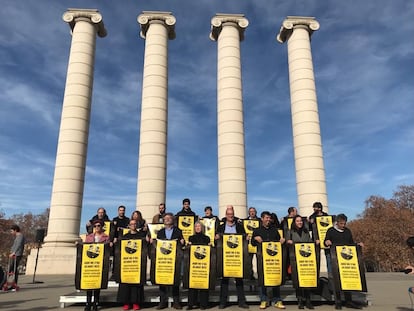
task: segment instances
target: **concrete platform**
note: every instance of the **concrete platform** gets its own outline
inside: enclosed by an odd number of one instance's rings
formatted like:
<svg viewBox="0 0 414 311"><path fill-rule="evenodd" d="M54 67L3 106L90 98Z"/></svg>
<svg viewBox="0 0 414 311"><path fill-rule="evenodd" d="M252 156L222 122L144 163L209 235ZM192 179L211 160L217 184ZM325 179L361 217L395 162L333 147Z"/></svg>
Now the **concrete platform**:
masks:
<svg viewBox="0 0 414 311"><path fill-rule="evenodd" d="M64 311L83 310L84 306L83 301L75 301L71 303L64 303L65 309L61 308L62 304L61 297L68 297L72 296L80 297L84 297L84 293L77 293L74 287L74 276L62 275L38 275L34 284L31 276L20 276L19 286L20 290L16 292L0 292L0 310L13 311L34 310L32 311L55 310ZM413 310L407 288L414 285L414 277L411 275L405 275L402 273L367 273L368 294L365 296L369 304L364 310L392 311L394 310L401 311L406 311ZM101 310L106 310L110 311L121 310L121 306L114 302L116 298L116 287L111 287L106 290L102 290L102 306ZM282 287L282 297L286 303L287 310L298 310L295 297L291 288ZM145 289L148 302L142 305L143 309L154 310L158 300L157 287ZM246 287L246 293L249 305L251 310L259 311L259 305L257 293ZM330 302L322 300L315 300L316 310L334 310L334 307ZM211 311L218 311L217 305L218 299L217 295L213 293L211 297L212 304ZM235 300L235 296L232 296L233 305L225 309L229 311L239 310ZM185 306L185 293L183 290L183 303ZM272 306L267 310L276 310Z"/></svg>

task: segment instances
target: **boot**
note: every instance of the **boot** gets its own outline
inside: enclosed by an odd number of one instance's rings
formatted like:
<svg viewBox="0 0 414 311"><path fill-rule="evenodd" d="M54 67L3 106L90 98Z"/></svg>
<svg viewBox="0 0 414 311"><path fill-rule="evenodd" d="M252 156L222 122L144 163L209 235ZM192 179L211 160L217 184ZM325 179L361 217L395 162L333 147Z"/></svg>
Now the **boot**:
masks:
<svg viewBox="0 0 414 311"><path fill-rule="evenodd" d="M304 304L302 298L298 298L298 309L304 309Z"/></svg>
<svg viewBox="0 0 414 311"><path fill-rule="evenodd" d="M314 309L314 307L311 302L309 297L307 297L306 302L306 308L310 309Z"/></svg>
<svg viewBox="0 0 414 311"><path fill-rule="evenodd" d="M91 304L90 303L86 303L84 310L85 311L91 311Z"/></svg>

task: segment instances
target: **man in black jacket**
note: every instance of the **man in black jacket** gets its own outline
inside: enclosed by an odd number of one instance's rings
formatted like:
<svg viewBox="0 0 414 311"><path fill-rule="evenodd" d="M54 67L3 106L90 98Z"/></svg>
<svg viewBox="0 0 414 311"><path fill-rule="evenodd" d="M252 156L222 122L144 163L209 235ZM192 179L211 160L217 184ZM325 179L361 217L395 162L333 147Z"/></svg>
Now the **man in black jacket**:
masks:
<svg viewBox="0 0 414 311"><path fill-rule="evenodd" d="M181 246L185 246L185 241L181 230L174 225L174 217L172 213L166 213L164 217L164 228L159 231L157 235L157 239L166 240L177 240L177 247L181 245ZM168 304L167 302L168 298L168 288L172 288L173 302L173 308L178 309L182 309L179 299L179 285L159 285L160 295L160 302L156 309L159 310L167 308Z"/></svg>
<svg viewBox="0 0 414 311"><path fill-rule="evenodd" d="M219 239L221 235L226 233L241 234L245 235L245 231L242 223L236 220L234 214L234 209L232 205L228 205L226 209L226 214L225 221L220 224L217 229L216 239ZM219 309L224 309L227 304L228 295L229 277L222 277L221 283L220 294L220 300ZM236 283L236 287L239 307L245 309L249 308L246 302L244 290L243 285L243 278L235 278Z"/></svg>

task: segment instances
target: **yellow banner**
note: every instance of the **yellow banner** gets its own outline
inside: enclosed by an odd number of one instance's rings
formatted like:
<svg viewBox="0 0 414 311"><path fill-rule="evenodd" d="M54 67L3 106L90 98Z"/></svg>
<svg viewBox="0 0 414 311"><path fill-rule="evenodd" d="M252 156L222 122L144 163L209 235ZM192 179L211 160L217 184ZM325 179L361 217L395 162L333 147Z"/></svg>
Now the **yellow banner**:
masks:
<svg viewBox="0 0 414 311"><path fill-rule="evenodd" d="M155 279L156 284L169 285L173 285L174 283L175 269L177 242L176 240L157 240L156 248Z"/></svg>
<svg viewBox="0 0 414 311"><path fill-rule="evenodd" d="M148 231L149 229L151 239L156 239L157 237L158 232L163 228L164 228L164 224L148 224Z"/></svg>
<svg viewBox="0 0 414 311"><path fill-rule="evenodd" d="M104 256L104 243L94 243L92 244L84 244L82 250L82 257L81 280L81 289L100 289L102 281L103 262Z"/></svg>
<svg viewBox="0 0 414 311"><path fill-rule="evenodd" d="M260 224L260 221L255 219L256 220L249 219L245 219L244 221L243 219L243 224L246 234L247 234L251 237L254 230L255 229L259 228ZM257 247L252 245L249 241L248 246L248 252L251 253L257 253Z"/></svg>
<svg viewBox="0 0 414 311"><path fill-rule="evenodd" d="M133 284L137 284L141 283L141 260L142 240L138 239L132 239L128 240L121 240L121 246L120 269L120 275L121 283Z"/></svg>
<svg viewBox="0 0 414 311"><path fill-rule="evenodd" d="M336 246L335 250L337 256L338 264L341 286L342 290L349 290L362 291L362 283L357 254L356 246Z"/></svg>
<svg viewBox="0 0 414 311"><path fill-rule="evenodd" d="M324 245L323 241L325 240L326 233L329 228L333 226L332 216L317 216L315 219L316 224L319 238L320 242L321 241L320 245L322 249L328 248Z"/></svg>
<svg viewBox="0 0 414 311"><path fill-rule="evenodd" d="M280 242L262 242L263 269L264 279L264 286L278 286L282 284L282 250Z"/></svg>
<svg viewBox="0 0 414 311"><path fill-rule="evenodd" d="M312 288L317 287L317 280L318 276L317 271L317 262L315 244L313 243L294 243L295 250L296 264L297 269L299 288Z"/></svg>
<svg viewBox="0 0 414 311"><path fill-rule="evenodd" d="M210 238L210 242L214 243L215 234L216 218L203 218L199 220L204 225L205 229L205 235L206 235Z"/></svg>
<svg viewBox="0 0 414 311"><path fill-rule="evenodd" d="M210 246L202 245L190 245L190 258L189 281L189 288L200 289L209 289L210 263Z"/></svg>
<svg viewBox="0 0 414 311"><path fill-rule="evenodd" d="M223 237L223 277L230 277L243 278L243 235L234 235L232 234L226 235L226 233Z"/></svg>
<svg viewBox="0 0 414 311"><path fill-rule="evenodd" d="M195 217L193 216L178 216L178 228L181 229L184 238L188 243L188 238L194 234L194 227Z"/></svg>

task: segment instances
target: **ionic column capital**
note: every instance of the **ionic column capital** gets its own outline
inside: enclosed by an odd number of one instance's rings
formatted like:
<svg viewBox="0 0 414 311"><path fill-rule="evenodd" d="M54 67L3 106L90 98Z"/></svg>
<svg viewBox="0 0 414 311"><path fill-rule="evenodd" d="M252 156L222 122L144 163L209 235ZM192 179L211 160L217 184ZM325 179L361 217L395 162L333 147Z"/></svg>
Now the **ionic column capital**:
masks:
<svg viewBox="0 0 414 311"><path fill-rule="evenodd" d="M218 38L223 26L227 24L231 24L239 29L240 41L243 41L244 37L244 31L249 24L248 18L245 18L244 14L227 14L217 13L211 20L211 26L210 39L216 42Z"/></svg>
<svg viewBox="0 0 414 311"><path fill-rule="evenodd" d="M102 20L102 16L98 10L94 9L70 9L64 13L62 17L64 21L68 23L70 27L72 32L77 21L80 20L85 20L95 25L97 29L97 33L99 37L105 37L107 34L104 24Z"/></svg>
<svg viewBox="0 0 414 311"><path fill-rule="evenodd" d="M146 34L151 23L162 23L167 28L168 34L168 38L171 40L175 39L176 36L175 31L175 27L176 19L171 12L153 11L144 11L136 18L141 27L140 36L144 39L146 38Z"/></svg>
<svg viewBox="0 0 414 311"><path fill-rule="evenodd" d="M289 16L283 21L283 22L278 35L277 34L277 39L280 43L284 43L288 39L295 28L304 28L309 32L309 36L311 36L313 32L318 30L320 26L318 22L314 17Z"/></svg>

